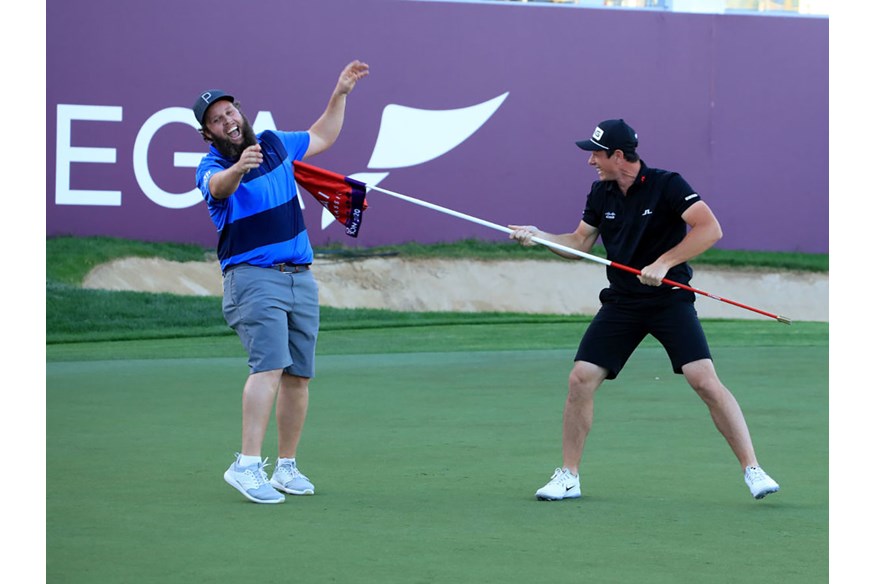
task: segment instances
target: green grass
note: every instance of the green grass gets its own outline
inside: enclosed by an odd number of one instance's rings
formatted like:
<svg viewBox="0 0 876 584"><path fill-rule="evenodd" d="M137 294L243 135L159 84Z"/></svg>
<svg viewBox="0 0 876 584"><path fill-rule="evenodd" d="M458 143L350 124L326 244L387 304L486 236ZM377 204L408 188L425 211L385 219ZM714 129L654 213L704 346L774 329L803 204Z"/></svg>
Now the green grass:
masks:
<svg viewBox="0 0 876 584"><path fill-rule="evenodd" d="M385 320L375 320L372 326L348 327L342 324L353 311L340 311L340 318L334 319L335 310L328 310L322 324L317 349L318 355L370 354L375 353L462 352L488 347L494 350L565 349L575 348L591 317L558 317L504 314L491 316L448 313L424 314L419 322L405 313L386 313ZM159 338L157 328L155 337L112 340L58 342L46 345L47 362L103 360L233 357L245 358L236 334L229 332L207 336L196 335ZM771 321L704 320L703 325L708 336L721 339L722 345L730 347L768 347L778 345L790 347L809 347L827 344L829 324L816 322L796 322L790 327ZM642 346L658 346L649 337Z"/></svg>
<svg viewBox="0 0 876 584"><path fill-rule="evenodd" d="M297 580L349 584L595 582L602 584L705 582L716 584L759 582L821 583L829 579L828 408L829 332L828 323L704 320L719 373L743 407L762 464L782 485L781 492L762 501L751 500L734 457L712 424L706 409L680 376L673 375L661 346L647 338L618 378L600 389L595 423L583 461L583 498L559 503L536 502L533 496L559 461L560 420L572 356L589 317L488 313L409 313L324 308L308 420L297 458L317 486L317 494L270 507L250 504L221 480L240 441L240 392L247 375L244 350L222 319L219 299L81 289L78 285L89 267L113 258L134 255L198 261L211 254L195 246L163 246L103 239L47 241L46 422L46 582L127 584ZM276 429L271 421L263 455L275 457ZM418 253L396 249L354 253Z"/></svg>
<svg viewBox="0 0 876 584"><path fill-rule="evenodd" d="M755 581L809 584L828 580L827 348L825 335L816 346L724 346L723 336L712 335L718 369L744 408L762 463L782 483L782 491L762 501L751 500L733 456L710 422L706 409L679 377L671 374L662 348L642 346L618 380L607 383L598 396L596 422L584 456L582 499L557 503L536 502L533 496L558 462L560 417L574 344L564 332L553 341L563 349L494 350L492 341L527 331L487 327L462 347L443 328L393 331L438 351L321 353L312 387L310 412L298 459L318 488L315 497L291 498L282 506L258 506L247 502L220 479L239 443L240 390L247 372L241 355L188 357L185 350L164 357L166 341L141 341L127 359L103 359L111 343L79 344L80 360L47 363L47 486L46 511L46 581L76 584L277 580L290 576L306 582L411 583L590 581L604 583L738 583ZM354 332L360 347L373 348L389 336L365 329ZM276 433L271 423L263 455L275 457ZM205 353L217 347L208 338ZM337 333L324 340L335 346Z"/></svg>

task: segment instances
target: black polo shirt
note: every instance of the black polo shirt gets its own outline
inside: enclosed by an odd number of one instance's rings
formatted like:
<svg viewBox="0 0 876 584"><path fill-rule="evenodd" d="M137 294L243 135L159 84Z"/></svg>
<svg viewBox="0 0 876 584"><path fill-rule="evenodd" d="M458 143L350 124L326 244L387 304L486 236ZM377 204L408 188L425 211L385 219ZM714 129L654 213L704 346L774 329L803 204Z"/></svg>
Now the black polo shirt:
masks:
<svg viewBox="0 0 876 584"><path fill-rule="evenodd" d="M640 269L652 263L665 252L678 244L686 235L688 227L680 215L701 198L678 173L647 167L642 160L640 172L625 196L614 181L597 181L592 184L582 218L585 223L598 229L609 260L634 268ZM660 296L672 290L669 286L654 287L640 284L637 275L607 266L607 276L612 290L624 296L630 295L638 297ZM686 262L671 268L665 278L688 285L693 271Z"/></svg>

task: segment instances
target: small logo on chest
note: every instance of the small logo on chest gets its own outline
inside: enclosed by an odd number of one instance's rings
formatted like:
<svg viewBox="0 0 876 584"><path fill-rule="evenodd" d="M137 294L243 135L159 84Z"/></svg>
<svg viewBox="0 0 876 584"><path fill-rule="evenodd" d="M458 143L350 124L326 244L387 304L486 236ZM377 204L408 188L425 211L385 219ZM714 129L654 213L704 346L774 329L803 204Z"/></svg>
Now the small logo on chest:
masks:
<svg viewBox="0 0 876 584"><path fill-rule="evenodd" d="M608 219L612 219L612 220L616 218L615 212L610 211L605 213L605 218Z"/></svg>
<svg viewBox="0 0 876 584"><path fill-rule="evenodd" d="M651 215L652 213L653 212L649 209L647 209L642 213L642 217L643 216Z"/></svg>

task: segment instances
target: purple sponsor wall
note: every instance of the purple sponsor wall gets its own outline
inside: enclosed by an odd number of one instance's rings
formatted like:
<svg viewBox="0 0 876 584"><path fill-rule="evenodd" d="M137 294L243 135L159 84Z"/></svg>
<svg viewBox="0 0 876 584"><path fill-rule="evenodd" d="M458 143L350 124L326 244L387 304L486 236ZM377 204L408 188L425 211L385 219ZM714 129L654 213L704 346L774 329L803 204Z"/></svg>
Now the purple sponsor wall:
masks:
<svg viewBox="0 0 876 584"><path fill-rule="evenodd" d="M588 137L599 120L623 116L639 133L641 155L648 165L679 170L714 209L726 231L719 248L828 253L828 20L821 18L709 15L553 6L361 0L310 2L271 0L249 4L227 0L121 3L116 0L47 1L47 235L97 235L214 245L217 238L205 207L195 193L193 160L207 148L192 126L191 104L202 90L218 86L237 96L250 120L284 130L305 129L321 114L342 67L354 58L369 62L372 72L349 97L344 131L332 149L307 161L342 174L380 173L379 186L500 224L529 222L550 231L570 231L577 225L594 172L573 141ZM314 245L338 242L353 246L506 238L500 232L371 191L359 239L348 238L338 223L321 228L321 208L304 193L305 213ZM466 139L423 162L411 154L448 138L428 130L429 112L445 112L435 130L463 131L466 124L447 112L493 101L493 108ZM420 109L406 136L392 135L383 121L386 106Z"/></svg>

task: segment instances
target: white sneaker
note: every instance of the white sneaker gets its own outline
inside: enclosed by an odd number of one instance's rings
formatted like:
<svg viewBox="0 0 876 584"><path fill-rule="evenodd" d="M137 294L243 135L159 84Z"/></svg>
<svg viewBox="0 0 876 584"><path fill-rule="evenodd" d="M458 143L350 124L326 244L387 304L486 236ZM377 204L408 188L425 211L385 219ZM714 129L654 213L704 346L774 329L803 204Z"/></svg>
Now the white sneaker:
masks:
<svg viewBox="0 0 876 584"><path fill-rule="evenodd" d="M553 474L549 482L535 493L536 498L540 500L560 500L568 498L577 498L581 496L580 481L579 476L570 474L572 473L566 468L557 468Z"/></svg>
<svg viewBox="0 0 876 584"><path fill-rule="evenodd" d="M268 482L264 469L267 462L267 458L248 467L240 467L235 460L225 472L224 477L225 481L254 503L275 504L284 502L285 498L283 494L275 490Z"/></svg>
<svg viewBox="0 0 876 584"><path fill-rule="evenodd" d="M278 490L294 495L314 495L314 486L308 478L304 474L300 472L295 463L284 462L277 465L270 481L271 486Z"/></svg>
<svg viewBox="0 0 876 584"><path fill-rule="evenodd" d="M752 495L755 499L762 499L767 495L778 491L780 487L777 483L758 466L753 466L745 468L744 478L745 482L749 488Z"/></svg>

